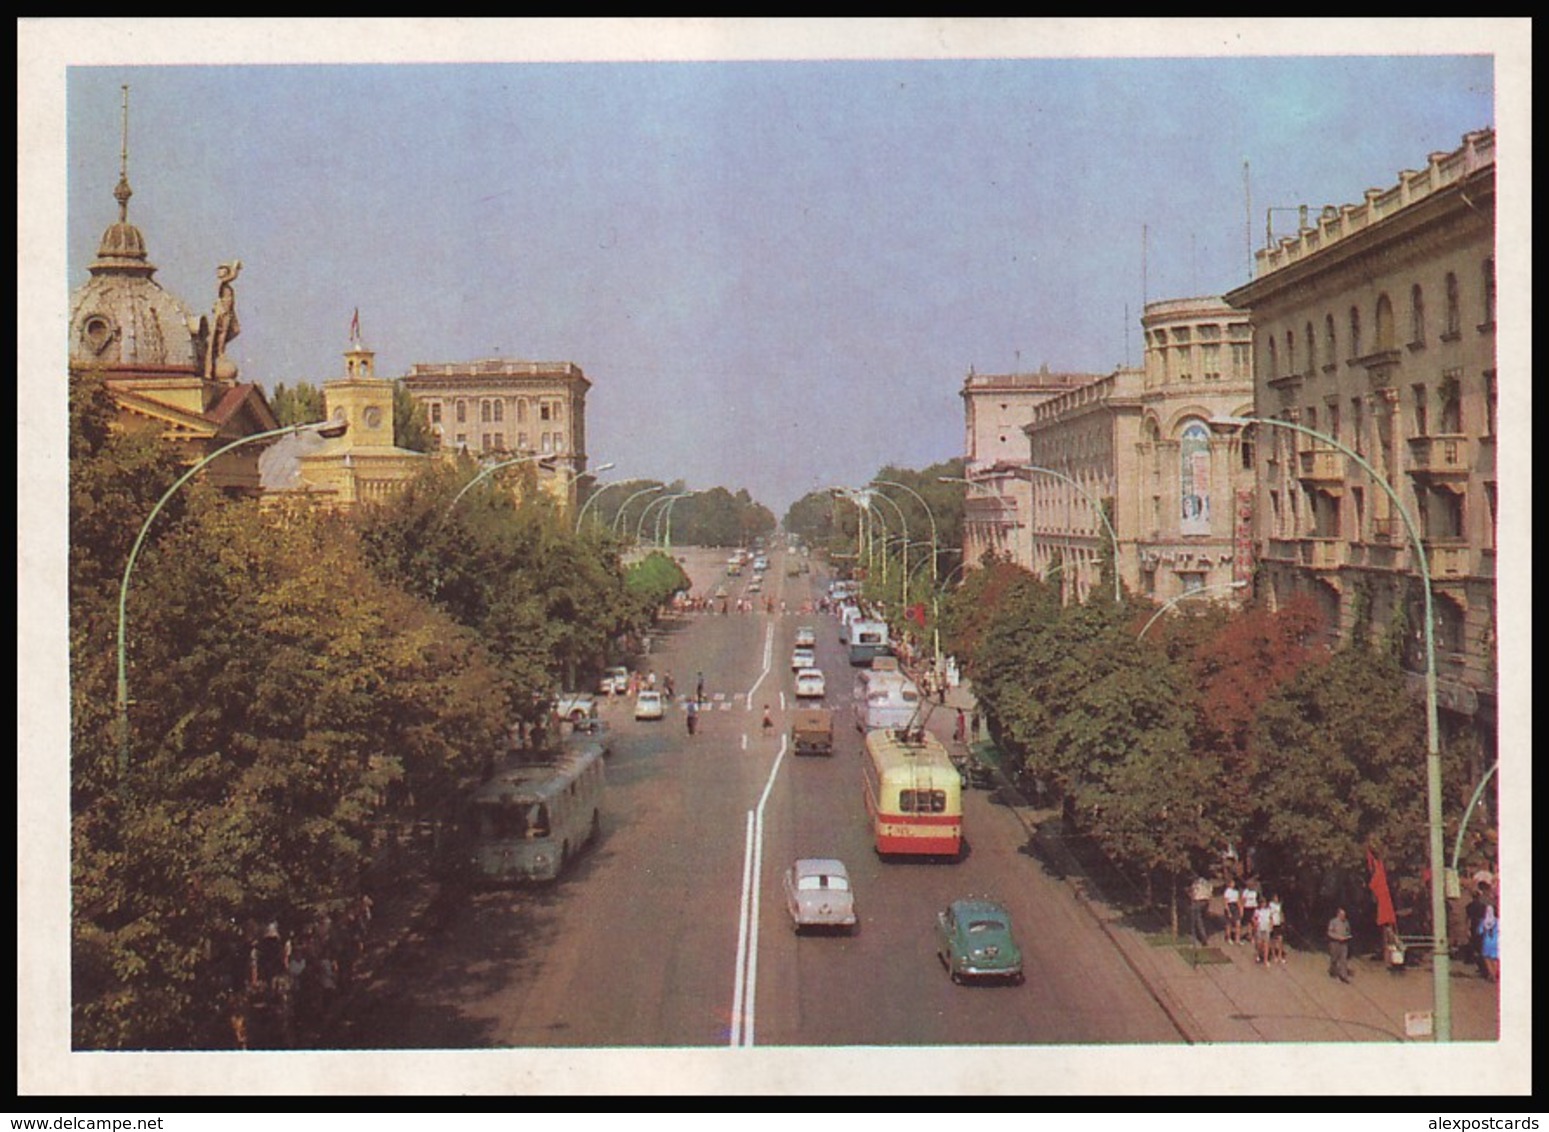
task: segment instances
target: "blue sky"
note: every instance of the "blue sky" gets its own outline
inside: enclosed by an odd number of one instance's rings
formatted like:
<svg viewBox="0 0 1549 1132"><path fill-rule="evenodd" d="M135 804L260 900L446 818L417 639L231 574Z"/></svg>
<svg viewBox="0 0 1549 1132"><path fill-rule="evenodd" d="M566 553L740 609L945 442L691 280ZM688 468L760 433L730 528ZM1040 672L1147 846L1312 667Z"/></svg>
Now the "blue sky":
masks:
<svg viewBox="0 0 1549 1132"><path fill-rule="evenodd" d="M478 64L137 66L114 60L67 70L68 287L79 286L115 206L122 84L130 84L130 217L144 231L160 283L200 310L214 302L216 264L239 258L241 334L231 350L245 378L268 385L338 377L354 309L383 376L400 376L411 364L493 357L575 361L590 377L588 455L614 472L747 489L778 513L808 489L861 482L885 462L917 467L962 453L961 386L966 373L1038 368L1101 372L1138 359L1142 301L1227 291L1249 278L1248 230L1262 243L1266 208L1351 202L1495 119L1494 63L1488 54L1327 57L845 59Z"/></svg>

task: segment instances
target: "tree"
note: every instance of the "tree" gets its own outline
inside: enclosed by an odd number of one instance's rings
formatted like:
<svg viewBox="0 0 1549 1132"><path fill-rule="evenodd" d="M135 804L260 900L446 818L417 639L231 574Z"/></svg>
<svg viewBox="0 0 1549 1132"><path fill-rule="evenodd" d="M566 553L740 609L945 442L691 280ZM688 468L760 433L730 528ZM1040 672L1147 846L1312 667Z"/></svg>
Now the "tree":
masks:
<svg viewBox="0 0 1549 1132"><path fill-rule="evenodd" d="M280 382L276 385L270 398L270 405L280 426L291 426L322 421L325 416L325 403L323 390L306 382L298 382L293 389Z"/></svg>
<svg viewBox="0 0 1549 1132"><path fill-rule="evenodd" d="M423 453L435 452L439 447L439 437L431 427L425 406L412 395L402 380L394 381L393 394L394 446Z"/></svg>

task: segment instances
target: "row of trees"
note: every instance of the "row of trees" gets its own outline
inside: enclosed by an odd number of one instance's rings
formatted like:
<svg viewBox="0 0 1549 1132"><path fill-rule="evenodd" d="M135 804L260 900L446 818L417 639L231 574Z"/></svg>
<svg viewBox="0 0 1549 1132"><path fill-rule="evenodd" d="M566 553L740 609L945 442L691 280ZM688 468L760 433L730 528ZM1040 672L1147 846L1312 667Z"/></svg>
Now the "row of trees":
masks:
<svg viewBox="0 0 1549 1132"><path fill-rule="evenodd" d="M633 535L638 528L643 541L650 542L660 533L665 541L669 522L672 541L681 545L728 547L749 545L755 538L769 536L777 525L771 510L755 501L745 488L733 492L721 486L690 493L682 479L670 483L646 478L594 486L588 512L588 525L596 515L596 526L618 527L621 535Z"/></svg>
<svg viewBox="0 0 1549 1132"><path fill-rule="evenodd" d="M159 513L135 567L126 610L131 744L121 761L116 701L118 594L131 545L152 507L183 470L157 439L115 429L116 406L100 380L81 376L72 383L70 532L73 1035L79 1048L187 1048L218 1043L223 990L237 983L250 921L295 924L354 897L384 827L432 812L492 755L509 746L513 723L538 720L553 690L610 662L687 580L674 562L658 554L626 569L619 544L603 531L582 531L544 493L498 473L451 504L477 471L471 461L435 462L399 496L345 515L300 503L234 501L193 480Z"/></svg>
<svg viewBox="0 0 1549 1132"><path fill-rule="evenodd" d="M1360 639L1332 652L1315 606L1297 601L1274 612L1255 607L1237 612L1209 607L1156 622L1140 637L1155 607L1129 598L1062 606L1058 588L1011 564L993 561L969 574L943 607L943 638L971 677L990 732L1017 775L1063 801L1067 816L1118 863L1176 893L1179 882L1219 864L1224 846L1254 847L1258 870L1305 912L1321 912L1332 900L1356 900L1363 889L1365 850L1374 846L1394 876L1418 893L1426 856L1424 707L1408 692L1393 641L1374 648ZM1447 813L1460 814L1469 788L1468 751L1455 742L1444 753Z"/></svg>

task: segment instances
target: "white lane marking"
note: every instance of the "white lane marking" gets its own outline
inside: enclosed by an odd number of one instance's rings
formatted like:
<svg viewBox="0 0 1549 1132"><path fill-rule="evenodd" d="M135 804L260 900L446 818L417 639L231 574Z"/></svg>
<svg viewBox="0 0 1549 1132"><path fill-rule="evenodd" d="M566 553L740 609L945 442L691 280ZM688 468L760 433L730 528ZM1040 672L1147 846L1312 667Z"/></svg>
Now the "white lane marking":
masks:
<svg viewBox="0 0 1549 1132"><path fill-rule="evenodd" d="M748 744L748 737L745 732L741 737L741 749L746 751Z"/></svg>
<svg viewBox="0 0 1549 1132"><path fill-rule="evenodd" d="M741 899L740 897L738 949L735 966L735 981L731 1020L730 1046L735 1047L741 1044L741 1033L743 1021L743 1001L750 908L750 872L753 861L753 843L755 832L755 814L750 810L747 815Z"/></svg>
<svg viewBox="0 0 1549 1132"><path fill-rule="evenodd" d="M782 735L780 747L755 811L750 811L749 820L753 823L751 878L745 859L743 905L748 909L747 932L739 932L739 943L746 951L738 956L738 966L744 970L746 986L738 1002L734 997L734 1019L740 1026L742 1038L739 1044L751 1048L755 1043L757 962L760 920L763 819L765 807L787 750L788 737Z"/></svg>
<svg viewBox="0 0 1549 1132"><path fill-rule="evenodd" d="M746 693L746 705L748 710L752 710L754 693L769 672L771 664L774 626L772 624L767 627L763 653L763 668L758 678Z"/></svg>
<svg viewBox="0 0 1549 1132"><path fill-rule="evenodd" d="M786 699L784 691L782 690L779 695L780 709L783 712L786 708Z"/></svg>

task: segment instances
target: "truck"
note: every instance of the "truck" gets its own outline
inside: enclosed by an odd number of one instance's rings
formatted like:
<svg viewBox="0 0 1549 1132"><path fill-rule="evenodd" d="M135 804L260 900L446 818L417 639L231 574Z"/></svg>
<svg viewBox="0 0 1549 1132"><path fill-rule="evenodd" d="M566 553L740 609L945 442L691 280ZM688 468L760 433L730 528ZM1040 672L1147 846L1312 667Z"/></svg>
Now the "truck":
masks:
<svg viewBox="0 0 1549 1132"><path fill-rule="evenodd" d="M791 736L795 755L815 754L832 755L833 731L832 713L828 709L814 708L806 708L795 711L791 726Z"/></svg>

